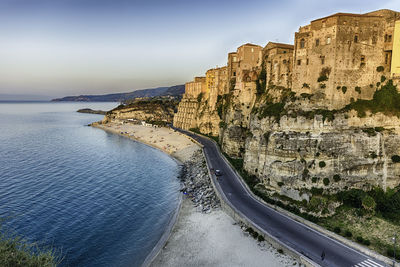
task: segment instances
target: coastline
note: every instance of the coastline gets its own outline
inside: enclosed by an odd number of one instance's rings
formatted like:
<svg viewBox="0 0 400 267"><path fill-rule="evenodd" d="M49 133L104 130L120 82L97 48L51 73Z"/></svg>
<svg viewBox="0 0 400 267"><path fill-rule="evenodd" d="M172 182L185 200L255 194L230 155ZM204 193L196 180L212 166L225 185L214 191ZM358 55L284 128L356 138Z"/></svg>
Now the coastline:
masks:
<svg viewBox="0 0 400 267"><path fill-rule="evenodd" d="M123 124L117 121L105 124L93 123L91 126L104 130L111 133L120 135L145 144L164 152L182 164L182 168L187 168L189 173L181 175L182 184L185 196L180 192L179 203L165 231L155 246L146 258L142 266L176 266L189 265L196 266L200 265L229 266L265 266L266 262L270 266L298 266L297 262L287 255L280 253L265 241L255 241L246 231L246 227L237 223L217 205L206 203L202 200L203 194L208 193L207 189L199 189L199 179L202 186L205 182L211 188L208 172L204 169L206 165L201 148L197 143L186 136L169 128L154 128L147 126L128 124ZM182 179L186 175L186 182ZM186 190L193 193L186 194ZM197 164L197 168L192 166Z"/></svg>

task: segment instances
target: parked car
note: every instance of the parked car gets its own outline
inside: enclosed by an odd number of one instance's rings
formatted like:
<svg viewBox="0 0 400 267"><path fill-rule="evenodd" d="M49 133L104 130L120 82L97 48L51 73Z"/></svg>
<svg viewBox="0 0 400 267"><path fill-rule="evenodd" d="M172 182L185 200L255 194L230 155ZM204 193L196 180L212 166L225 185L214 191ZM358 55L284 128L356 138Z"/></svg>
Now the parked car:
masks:
<svg viewBox="0 0 400 267"><path fill-rule="evenodd" d="M222 176L222 171L217 169L216 171L215 169L215 175L218 176Z"/></svg>

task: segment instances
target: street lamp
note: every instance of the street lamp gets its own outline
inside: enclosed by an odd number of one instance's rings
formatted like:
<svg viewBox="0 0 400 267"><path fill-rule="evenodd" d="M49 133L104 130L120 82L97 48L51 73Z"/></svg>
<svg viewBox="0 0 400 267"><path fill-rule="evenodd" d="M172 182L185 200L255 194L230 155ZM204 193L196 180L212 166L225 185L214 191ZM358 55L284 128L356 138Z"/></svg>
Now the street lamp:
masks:
<svg viewBox="0 0 400 267"><path fill-rule="evenodd" d="M394 255L393 266L395 266L396 260L396 243L397 235L395 234L393 238L392 236L392 239L394 243Z"/></svg>

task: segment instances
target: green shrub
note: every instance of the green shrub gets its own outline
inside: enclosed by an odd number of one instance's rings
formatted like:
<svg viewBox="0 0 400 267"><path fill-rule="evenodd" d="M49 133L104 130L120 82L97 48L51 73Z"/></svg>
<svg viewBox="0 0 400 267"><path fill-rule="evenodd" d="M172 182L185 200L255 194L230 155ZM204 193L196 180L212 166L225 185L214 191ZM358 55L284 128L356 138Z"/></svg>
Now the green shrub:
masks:
<svg viewBox="0 0 400 267"><path fill-rule="evenodd" d="M371 158L374 159L378 157L379 156L375 153L377 152L371 152L370 155Z"/></svg>
<svg viewBox="0 0 400 267"><path fill-rule="evenodd" d="M333 180L336 182L340 181L341 179L340 175L336 174L334 175L333 176Z"/></svg>
<svg viewBox="0 0 400 267"><path fill-rule="evenodd" d="M363 240L362 236L357 236L356 238L357 242L361 243L361 245L364 241L364 238Z"/></svg>
<svg viewBox="0 0 400 267"><path fill-rule="evenodd" d="M366 239L364 239L363 244L367 246L369 246L371 244L370 240Z"/></svg>
<svg viewBox="0 0 400 267"><path fill-rule="evenodd" d="M381 83L383 83L386 79L386 78L383 74L381 77Z"/></svg>
<svg viewBox="0 0 400 267"><path fill-rule="evenodd" d="M352 237L352 232L348 230L345 231L345 236L348 237Z"/></svg>
<svg viewBox="0 0 400 267"><path fill-rule="evenodd" d="M259 242L265 241L265 238L261 235L259 235L257 239Z"/></svg>
<svg viewBox="0 0 400 267"><path fill-rule="evenodd" d="M312 183L316 183L318 179L317 177L312 177Z"/></svg>
<svg viewBox="0 0 400 267"><path fill-rule="evenodd" d="M302 88L310 88L309 84L305 83L303 83Z"/></svg>
<svg viewBox="0 0 400 267"><path fill-rule="evenodd" d="M366 210L370 212L373 212L375 209L376 205L375 201L371 196L367 195L362 198L362 207Z"/></svg>
<svg viewBox="0 0 400 267"><path fill-rule="evenodd" d="M324 198L320 196L312 196L308 204L308 210L315 212L317 212L324 209L325 208L327 204L327 200Z"/></svg>
<svg viewBox="0 0 400 267"><path fill-rule="evenodd" d="M370 111L372 113L382 112L386 115L393 115L400 116L400 94L397 89L394 85L392 80L388 80L388 82L378 90L374 94L372 100L362 100L360 99L355 102L348 105L344 110L349 110L351 109L356 110L359 117L365 117L366 111Z"/></svg>
<svg viewBox="0 0 400 267"><path fill-rule="evenodd" d="M323 188L320 188L312 187L310 191L312 194L313 195L322 195L323 193Z"/></svg>
<svg viewBox="0 0 400 267"><path fill-rule="evenodd" d="M280 181L280 182L277 183L279 187L281 187L285 184L284 183Z"/></svg>
<svg viewBox="0 0 400 267"><path fill-rule="evenodd" d="M39 248L36 244L29 243L21 238L20 237L10 236L0 233L0 266L31 267L55 267L60 261L59 257L55 253L53 250L43 250Z"/></svg>
<svg viewBox="0 0 400 267"><path fill-rule="evenodd" d="M327 81L328 79L329 78L325 75L321 75L317 80L319 82Z"/></svg>
<svg viewBox="0 0 400 267"><path fill-rule="evenodd" d="M197 101L199 104L202 100L204 94L202 91L197 97Z"/></svg>
<svg viewBox="0 0 400 267"><path fill-rule="evenodd" d="M330 182L329 178L324 178L323 181L324 185L327 186L328 186Z"/></svg>
<svg viewBox="0 0 400 267"><path fill-rule="evenodd" d="M266 105L260 109L260 118L265 118L269 116L270 117L274 117L277 119L279 119L281 115L282 112L284 111L285 103L279 102L277 103L266 103Z"/></svg>
<svg viewBox="0 0 400 267"><path fill-rule="evenodd" d="M219 126L221 128L225 128L226 127L226 123L224 121L220 121Z"/></svg>
<svg viewBox="0 0 400 267"><path fill-rule="evenodd" d="M327 165L326 164L324 161L320 161L319 163L319 167L322 168L323 168Z"/></svg>
<svg viewBox="0 0 400 267"><path fill-rule="evenodd" d="M334 228L334 232L338 234L341 232L341 228L337 226L335 227Z"/></svg>
<svg viewBox="0 0 400 267"><path fill-rule="evenodd" d="M379 66L376 68L377 72L383 72L384 71L384 67L383 66Z"/></svg>
<svg viewBox="0 0 400 267"><path fill-rule="evenodd" d="M279 252L277 253L284 254L283 250L281 249L276 250Z"/></svg>
<svg viewBox="0 0 400 267"><path fill-rule="evenodd" d="M400 156L398 155L393 155L391 158L394 163L399 163L400 161Z"/></svg>
<svg viewBox="0 0 400 267"><path fill-rule="evenodd" d="M355 86L355 91L359 93L360 95L361 93L361 87L357 86L356 88Z"/></svg>
<svg viewBox="0 0 400 267"><path fill-rule="evenodd" d="M312 95L313 94L303 93L300 95L303 99L304 98L311 99Z"/></svg>
<svg viewBox="0 0 400 267"><path fill-rule="evenodd" d="M375 129L373 128L365 128L361 130L363 131L363 132L368 134L368 136L373 137L371 136L375 136L377 135Z"/></svg>
<svg viewBox="0 0 400 267"><path fill-rule="evenodd" d="M365 192L359 189L350 189L350 190L338 192L337 195L336 194L338 200L344 202L342 203L350 207L357 208L362 208L362 200L366 194Z"/></svg>
<svg viewBox="0 0 400 267"><path fill-rule="evenodd" d="M341 88L341 86L337 86L337 88L335 89L340 90Z"/></svg>
<svg viewBox="0 0 400 267"><path fill-rule="evenodd" d="M320 88L322 89L326 88L326 84L324 83L320 83Z"/></svg>
<svg viewBox="0 0 400 267"><path fill-rule="evenodd" d="M341 88L344 95L347 91L347 87L346 86L342 86L342 88Z"/></svg>

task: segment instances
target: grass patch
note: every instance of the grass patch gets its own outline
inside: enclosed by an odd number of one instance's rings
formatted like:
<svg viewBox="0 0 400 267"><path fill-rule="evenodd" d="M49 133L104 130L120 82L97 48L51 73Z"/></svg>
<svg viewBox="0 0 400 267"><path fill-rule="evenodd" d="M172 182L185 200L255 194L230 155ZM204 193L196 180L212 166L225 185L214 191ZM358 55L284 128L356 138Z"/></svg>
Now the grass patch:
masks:
<svg viewBox="0 0 400 267"><path fill-rule="evenodd" d="M19 237L14 236L10 236L0 232L0 266L21 267L54 267L58 265L61 261L54 251L50 249L40 249L36 243L30 243L23 239Z"/></svg>

